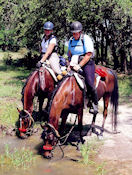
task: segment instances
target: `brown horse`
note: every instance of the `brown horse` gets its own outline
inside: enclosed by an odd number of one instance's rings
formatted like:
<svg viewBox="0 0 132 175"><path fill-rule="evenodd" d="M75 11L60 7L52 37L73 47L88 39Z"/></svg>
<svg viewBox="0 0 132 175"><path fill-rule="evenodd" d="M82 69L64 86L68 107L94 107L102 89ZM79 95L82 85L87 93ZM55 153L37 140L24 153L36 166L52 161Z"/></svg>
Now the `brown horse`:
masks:
<svg viewBox="0 0 132 175"><path fill-rule="evenodd" d="M34 121L32 116L33 108L33 101L35 96L38 96L39 104L39 111L41 114L43 103L45 98L49 98L55 86L55 81L49 72L45 67L40 67L42 68L37 69L30 74L23 88L22 93L22 99L21 99L23 106L23 110L19 110L18 108L19 113L19 117L20 123L19 131L20 137L25 138L28 136L26 135L31 129L31 127Z"/></svg>
<svg viewBox="0 0 132 175"><path fill-rule="evenodd" d="M67 76L56 89L55 89L51 98L49 110L49 120L47 125L43 126L44 132L43 130L42 137L43 141L44 139L44 145L43 147L44 151L44 155L47 159L52 157L52 151L60 137L58 130L60 117L62 117L62 122L60 128L60 134L64 131L66 120L69 113L73 113L77 114L78 118L78 125L80 133L81 142L83 143L82 132L83 106L84 108L84 95L83 91L79 86L74 76L73 75L71 76ZM118 84L116 75L113 70L100 66L96 66L96 70L102 70L102 72L105 72L105 78L102 79L104 80L100 80L97 89L98 96L98 100L100 100L103 96L104 106L104 110L103 114L104 118L102 126L102 129L100 134L103 134L104 127L106 116L107 118L107 111L110 98L111 100L111 104L113 105L114 119L114 129L116 132L117 119L118 97ZM94 114L93 119L92 124L91 124L93 132L97 133L94 128L95 121L96 117Z"/></svg>

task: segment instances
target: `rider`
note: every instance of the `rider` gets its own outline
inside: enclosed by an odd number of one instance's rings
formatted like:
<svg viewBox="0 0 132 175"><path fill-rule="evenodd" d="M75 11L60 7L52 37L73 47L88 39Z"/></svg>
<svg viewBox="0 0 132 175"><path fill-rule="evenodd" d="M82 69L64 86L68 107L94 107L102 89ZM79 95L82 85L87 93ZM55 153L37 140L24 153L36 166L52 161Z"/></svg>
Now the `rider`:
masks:
<svg viewBox="0 0 132 175"><path fill-rule="evenodd" d="M94 50L93 42L89 36L85 34L82 33L82 28L83 30L82 24L78 21L76 21L71 24L70 29L72 33L73 37L69 40L68 51L68 56L70 60L70 67L76 71L79 72L80 69L82 69L84 75L88 93L92 96L88 98L92 101L91 106L89 112L93 114L97 114L98 112L98 99L96 90L94 86L95 72L95 64L92 58Z"/></svg>
<svg viewBox="0 0 132 175"><path fill-rule="evenodd" d="M37 68L41 67L43 62L46 62L44 61L48 60L50 65L53 70L57 75L58 80L61 80L64 74L65 76L66 72L64 71L62 72L60 68L59 62L59 58L57 54L57 40L55 36L54 37L53 32L54 24L51 22L49 21L44 24L44 35L43 39L41 43L41 49L40 49L42 57L41 58L41 59L36 65Z"/></svg>

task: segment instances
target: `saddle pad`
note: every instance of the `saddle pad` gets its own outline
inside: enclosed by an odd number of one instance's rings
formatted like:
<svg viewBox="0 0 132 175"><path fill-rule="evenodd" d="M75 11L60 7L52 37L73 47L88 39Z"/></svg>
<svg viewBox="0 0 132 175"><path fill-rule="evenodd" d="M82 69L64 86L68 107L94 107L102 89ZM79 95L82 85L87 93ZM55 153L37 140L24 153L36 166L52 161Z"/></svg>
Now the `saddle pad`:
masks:
<svg viewBox="0 0 132 175"><path fill-rule="evenodd" d="M75 73L73 74L76 80L82 89L84 89L84 84L82 80L78 75L79 74Z"/></svg>
<svg viewBox="0 0 132 175"><path fill-rule="evenodd" d="M44 66L49 72L56 82L58 82L57 78L53 70L45 65L46 64L43 64L43 68Z"/></svg>
<svg viewBox="0 0 132 175"><path fill-rule="evenodd" d="M80 77L79 77L77 73L75 73L73 74L76 79L76 80L81 88L84 89L85 87L84 83ZM100 80L101 79L101 75L100 77L97 73L96 82L95 88L97 88Z"/></svg>
<svg viewBox="0 0 132 175"><path fill-rule="evenodd" d="M96 82L95 88L97 88L100 80L101 79L101 75L100 77L97 73Z"/></svg>
<svg viewBox="0 0 132 175"><path fill-rule="evenodd" d="M107 73L103 70L100 68L96 68L95 72L100 76L102 77L106 77L107 75Z"/></svg>

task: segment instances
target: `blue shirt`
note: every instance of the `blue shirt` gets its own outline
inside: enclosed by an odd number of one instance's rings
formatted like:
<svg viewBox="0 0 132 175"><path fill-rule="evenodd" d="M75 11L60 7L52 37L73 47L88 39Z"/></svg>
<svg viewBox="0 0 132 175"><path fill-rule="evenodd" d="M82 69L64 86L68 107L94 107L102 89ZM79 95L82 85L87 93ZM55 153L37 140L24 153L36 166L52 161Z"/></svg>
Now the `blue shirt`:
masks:
<svg viewBox="0 0 132 175"><path fill-rule="evenodd" d="M71 40L69 40L68 49L68 51L70 51L72 55L83 55L89 52L93 53L94 51L93 41L92 40L88 35L84 34L83 37L80 36L79 40L75 40L74 38Z"/></svg>

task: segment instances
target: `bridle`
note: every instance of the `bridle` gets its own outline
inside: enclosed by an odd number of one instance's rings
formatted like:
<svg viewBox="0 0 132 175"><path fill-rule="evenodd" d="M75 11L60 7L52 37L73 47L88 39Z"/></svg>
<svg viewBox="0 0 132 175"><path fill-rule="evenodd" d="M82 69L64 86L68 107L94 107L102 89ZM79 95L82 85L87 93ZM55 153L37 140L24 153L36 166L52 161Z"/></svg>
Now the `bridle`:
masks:
<svg viewBox="0 0 132 175"><path fill-rule="evenodd" d="M57 142L58 142L60 138L60 136L58 132L55 128L54 126L49 123L45 123L45 127L47 127L51 129L51 131L50 132L44 131L44 138L43 136L41 137L45 140L48 138L50 138L50 135L53 135L56 143ZM53 145L50 146L44 145L43 148L44 151L53 151L51 150L55 149L56 145L52 146ZM41 127L43 128L42 124Z"/></svg>
<svg viewBox="0 0 132 175"><path fill-rule="evenodd" d="M20 115L19 120L20 124L19 131L24 133L28 135L30 135L32 133L32 129L34 124L34 120L30 113L26 110L22 110L27 114L23 116L20 112L19 117ZM24 119L28 119L29 123L27 128L25 129L22 128L22 120Z"/></svg>
<svg viewBox="0 0 132 175"><path fill-rule="evenodd" d="M60 137L59 133L58 132L55 128L54 126L49 123L46 123L45 126L47 126L51 128L51 132L45 134L45 138L44 139L50 135L51 134L53 134L56 138L56 140L57 144L53 146L50 146L44 145L43 148L44 151L51 151L52 154L52 152L55 148L56 147L58 146L62 152L62 155L61 160L64 156L64 152L61 146L63 146L66 142L71 133L75 126L77 118L77 115L74 122L74 123L69 132L64 136ZM61 140L64 139L64 140L61 144ZM42 125L41 126L42 128Z"/></svg>

